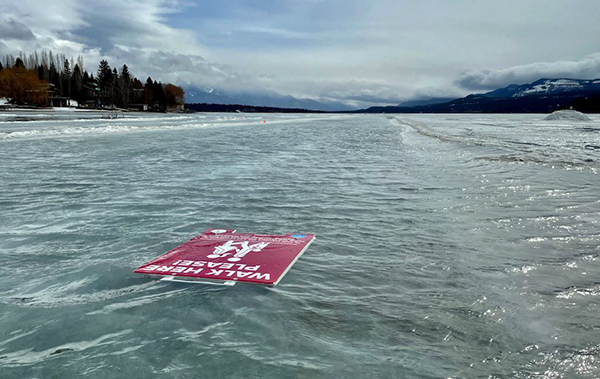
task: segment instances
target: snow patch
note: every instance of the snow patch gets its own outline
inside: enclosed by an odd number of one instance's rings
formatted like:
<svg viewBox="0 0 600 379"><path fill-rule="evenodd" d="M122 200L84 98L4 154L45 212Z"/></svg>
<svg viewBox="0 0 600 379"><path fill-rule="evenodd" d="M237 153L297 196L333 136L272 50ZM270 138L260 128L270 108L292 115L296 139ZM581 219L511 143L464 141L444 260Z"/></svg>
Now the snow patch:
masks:
<svg viewBox="0 0 600 379"><path fill-rule="evenodd" d="M565 79L559 79L557 80L546 80L542 83L537 84L514 95L518 97L533 95L545 94L555 92L563 92L577 90L584 88L580 81ZM589 81L583 81L586 83Z"/></svg>

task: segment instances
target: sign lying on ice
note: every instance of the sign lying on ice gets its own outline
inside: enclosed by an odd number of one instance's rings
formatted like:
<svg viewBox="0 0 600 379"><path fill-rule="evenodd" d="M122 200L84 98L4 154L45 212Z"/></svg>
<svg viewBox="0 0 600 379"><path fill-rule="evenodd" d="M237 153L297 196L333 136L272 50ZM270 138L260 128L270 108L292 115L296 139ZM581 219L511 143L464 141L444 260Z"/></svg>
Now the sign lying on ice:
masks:
<svg viewBox="0 0 600 379"><path fill-rule="evenodd" d="M235 230L217 229L210 229L165 254L138 268L133 272L159 277L163 280L190 282L207 282L232 285L238 282L249 282L274 286L278 283L315 238L313 234L260 235L245 233L235 233Z"/></svg>

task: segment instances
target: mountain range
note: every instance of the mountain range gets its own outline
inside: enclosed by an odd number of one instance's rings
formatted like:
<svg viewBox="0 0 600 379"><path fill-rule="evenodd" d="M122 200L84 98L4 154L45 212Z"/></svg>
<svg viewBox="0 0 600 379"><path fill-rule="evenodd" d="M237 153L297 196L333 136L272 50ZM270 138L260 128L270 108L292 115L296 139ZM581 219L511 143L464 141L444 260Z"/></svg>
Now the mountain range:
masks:
<svg viewBox="0 0 600 379"><path fill-rule="evenodd" d="M191 104L212 104L231 105L242 104L248 106L274 107L278 108L297 109L304 109L314 111L345 111L353 109L342 103L318 101L310 99L301 99L288 95L282 95L273 91L267 92L245 92L231 93L210 88L192 87L185 88L186 103Z"/></svg>
<svg viewBox="0 0 600 379"><path fill-rule="evenodd" d="M186 88L186 103L196 110L210 110L212 105L229 105L240 111L249 111L253 107L264 107L273 111L280 109L296 112L307 110L312 111L370 113L548 113L556 110L572 108L586 113L600 113L600 79L589 80L562 78L555 79L543 78L529 84L514 84L481 94L472 94L462 98L453 99L447 98L433 98L407 101L395 106L377 106L359 110L352 109L346 105L338 102L321 102L310 99L301 99L272 92L241 92L235 94L208 88L192 87ZM226 107L227 111L232 111Z"/></svg>
<svg viewBox="0 0 600 379"><path fill-rule="evenodd" d="M529 84L518 85L514 84L482 94L474 94L461 98L451 100L443 99L430 99L424 104L417 104L403 103L396 106L374 107L357 111L361 113L546 113L561 109L571 108L585 112L600 112L600 79L588 80L563 78L553 79L543 78Z"/></svg>

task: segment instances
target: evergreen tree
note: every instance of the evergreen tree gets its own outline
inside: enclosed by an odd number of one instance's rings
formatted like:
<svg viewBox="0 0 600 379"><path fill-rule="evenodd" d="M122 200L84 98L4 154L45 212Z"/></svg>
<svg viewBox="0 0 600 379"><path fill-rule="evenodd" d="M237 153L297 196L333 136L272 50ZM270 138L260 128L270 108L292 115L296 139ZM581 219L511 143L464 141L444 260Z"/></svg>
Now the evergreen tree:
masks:
<svg viewBox="0 0 600 379"><path fill-rule="evenodd" d="M63 93L63 96L71 97L71 85L70 85L72 73L70 68L70 64L68 59L64 60L62 75L61 73L61 81Z"/></svg>
<svg viewBox="0 0 600 379"><path fill-rule="evenodd" d="M22 51L19 52L19 56L20 57L16 58L22 62L17 66L17 60L15 63L15 67L19 67L23 67L27 68L27 58L23 53Z"/></svg>
<svg viewBox="0 0 600 379"><path fill-rule="evenodd" d="M101 60L98 70L97 74L98 80L98 84L102 90L109 90L109 88L112 83L112 71L110 66L106 60Z"/></svg>
<svg viewBox="0 0 600 379"><path fill-rule="evenodd" d="M132 91L130 97L130 103L133 104L144 104L145 102L145 95L144 86L140 80L134 77L132 80Z"/></svg>
<svg viewBox="0 0 600 379"><path fill-rule="evenodd" d="M51 61L50 62L50 66L48 70L48 82L54 87L55 93L56 95L60 96L60 81L59 74L57 70L53 60ZM52 54L50 51L50 56L52 56Z"/></svg>
<svg viewBox="0 0 600 379"><path fill-rule="evenodd" d="M152 77L148 77L145 85L144 86L144 102L150 107L152 106L153 102L153 86L154 84L151 78Z"/></svg>
<svg viewBox="0 0 600 379"><path fill-rule="evenodd" d="M154 82L152 87L153 93L153 102L159 106L164 106L164 94L162 86L162 83L155 81Z"/></svg>
<svg viewBox="0 0 600 379"><path fill-rule="evenodd" d="M81 98L77 101L84 102L88 100L92 100L91 96L90 95L89 88L96 84L95 83L86 70L85 72L84 70L82 81Z"/></svg>
<svg viewBox="0 0 600 379"><path fill-rule="evenodd" d="M75 99L78 103L82 102L83 95L82 90L83 78L81 72L80 66L76 63L71 76L70 83L70 89L71 97Z"/></svg>
<svg viewBox="0 0 600 379"><path fill-rule="evenodd" d="M111 102L112 104L116 104L117 106L122 107L121 97L121 93L120 91L121 89L120 80L117 69L115 68L114 67L112 75L111 94Z"/></svg>
<svg viewBox="0 0 600 379"><path fill-rule="evenodd" d="M97 81L100 88L100 97L103 104L113 103L114 86L113 79L113 72L110 66L106 60L101 60L99 66L97 75L98 79Z"/></svg>
<svg viewBox="0 0 600 379"><path fill-rule="evenodd" d="M131 76L129 72L128 68L126 64L124 64L121 70L120 81L120 86L121 102L122 106L126 107L130 104L131 84L132 86L131 80Z"/></svg>

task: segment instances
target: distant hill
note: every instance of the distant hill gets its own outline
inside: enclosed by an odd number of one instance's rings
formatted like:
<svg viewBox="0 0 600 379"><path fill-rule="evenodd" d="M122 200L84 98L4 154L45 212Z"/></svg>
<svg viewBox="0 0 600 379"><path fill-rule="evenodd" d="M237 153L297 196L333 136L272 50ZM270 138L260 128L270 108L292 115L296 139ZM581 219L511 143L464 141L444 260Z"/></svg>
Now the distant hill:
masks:
<svg viewBox="0 0 600 379"><path fill-rule="evenodd" d="M255 113L324 113L324 111L319 111L295 108L283 108L273 107L257 106L237 104L223 104L201 103L195 103L189 104L185 103L185 109L200 112L232 112Z"/></svg>
<svg viewBox="0 0 600 379"><path fill-rule="evenodd" d="M565 78L553 79L544 78L529 84L518 85L514 84L482 94L475 94L441 103L414 106L380 107L373 107L356 112L365 113L547 113L562 109L567 109L571 107L582 112L600 112L600 79L592 80L570 79Z"/></svg>
<svg viewBox="0 0 600 379"><path fill-rule="evenodd" d="M430 98L428 99L424 99L407 101L399 104L398 107L409 107L422 106L434 104L445 103L455 99L456 98Z"/></svg>
<svg viewBox="0 0 600 379"><path fill-rule="evenodd" d="M321 102L310 99L300 99L292 96L279 94L275 92L266 92L254 93L250 92L240 93L231 93L224 91L210 88L188 87L185 90L186 103L231 104L244 104L250 106L255 106L296 109L302 109L318 111L341 111L353 109L344 104L335 102Z"/></svg>

